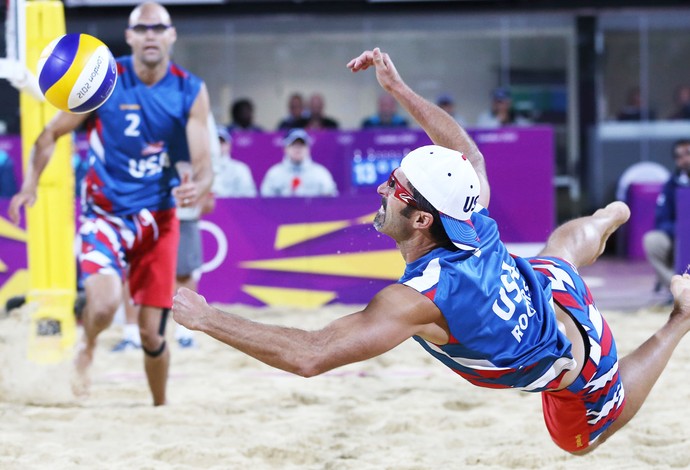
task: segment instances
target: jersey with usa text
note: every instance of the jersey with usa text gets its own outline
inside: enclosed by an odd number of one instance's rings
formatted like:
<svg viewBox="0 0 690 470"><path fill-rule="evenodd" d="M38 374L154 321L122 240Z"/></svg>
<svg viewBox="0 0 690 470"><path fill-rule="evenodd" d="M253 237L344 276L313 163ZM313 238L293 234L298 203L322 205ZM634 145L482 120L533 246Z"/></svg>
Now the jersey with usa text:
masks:
<svg viewBox="0 0 690 470"><path fill-rule="evenodd" d="M189 160L186 126L191 108L203 84L202 80L174 63L170 63L166 75L151 87L142 82L135 73L132 56L117 58L118 81L110 98L96 111L89 122L88 138L89 146L89 168L82 187L85 210L120 216L134 214L144 209L153 210L164 210L174 207L175 203L171 193L172 188L180 183L173 163L179 160Z"/></svg>
<svg viewBox="0 0 690 470"><path fill-rule="evenodd" d="M570 340L558 329L549 282L536 274L526 260L511 256L500 239L495 221L490 218L486 209L473 213L471 220L479 239L479 250L453 250L437 248L408 265L399 282L413 288L433 301L443 314L450 331L450 341L443 345L434 344L417 336L413 337L426 351L474 385L491 388L514 388L535 392L557 388L566 372L575 367Z"/></svg>

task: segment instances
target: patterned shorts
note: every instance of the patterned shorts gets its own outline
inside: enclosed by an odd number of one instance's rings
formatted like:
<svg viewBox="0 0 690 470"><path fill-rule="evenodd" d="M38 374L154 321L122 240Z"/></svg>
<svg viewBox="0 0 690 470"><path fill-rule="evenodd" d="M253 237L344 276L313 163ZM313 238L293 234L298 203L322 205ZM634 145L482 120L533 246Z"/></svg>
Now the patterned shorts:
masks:
<svg viewBox="0 0 690 470"><path fill-rule="evenodd" d="M541 393L544 418L551 437L558 446L567 451L579 451L588 447L613 423L623 410L625 402L625 396L618 370L618 362L615 342L609 327L595 305L591 293L573 265L559 258L544 257L528 259L535 271L547 277L551 282L554 302L567 312L582 328L583 333L589 338L589 344L585 344L585 364L580 374L574 382L562 391Z"/></svg>
<svg viewBox="0 0 690 470"><path fill-rule="evenodd" d="M81 254L79 258L82 279L94 274L111 274L119 276L122 280L129 279L131 296L135 304L164 308L171 308L175 282L175 272L179 234L179 224L175 214L175 208L158 211L141 210L138 214L120 217L90 213L83 216L80 231L82 242Z"/></svg>

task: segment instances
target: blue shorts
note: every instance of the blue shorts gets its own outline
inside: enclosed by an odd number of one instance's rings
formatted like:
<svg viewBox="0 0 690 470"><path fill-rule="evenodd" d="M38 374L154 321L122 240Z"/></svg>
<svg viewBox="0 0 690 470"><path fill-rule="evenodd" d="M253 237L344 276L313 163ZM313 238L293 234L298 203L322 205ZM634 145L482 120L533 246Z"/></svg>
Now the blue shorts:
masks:
<svg viewBox="0 0 690 470"><path fill-rule="evenodd" d="M625 396L618 370L618 362L615 342L609 327L595 305L591 293L574 266L559 258L543 257L528 259L536 273L544 275L550 280L554 301L573 318L576 323L580 324L583 335L589 338L589 344L585 343L585 364L580 374L573 383L564 390L542 393L542 402L544 418L551 437L558 446L567 451L577 451L585 449L597 439L615 420L623 410L625 402Z"/></svg>

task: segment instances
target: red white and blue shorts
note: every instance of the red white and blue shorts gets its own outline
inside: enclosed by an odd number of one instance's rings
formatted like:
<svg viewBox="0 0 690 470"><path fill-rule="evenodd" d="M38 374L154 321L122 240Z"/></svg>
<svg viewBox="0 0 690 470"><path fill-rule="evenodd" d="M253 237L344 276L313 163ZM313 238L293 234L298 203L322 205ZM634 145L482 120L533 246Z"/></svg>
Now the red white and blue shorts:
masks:
<svg viewBox="0 0 690 470"><path fill-rule="evenodd" d="M618 369L618 362L615 342L608 325L594 304L591 293L574 266L560 258L542 257L529 260L538 272L548 277L551 282L554 302L570 315L581 328L584 337L588 338L589 342L585 341L585 364L580 374L573 383L564 390L542 392L542 405L545 422L551 436L555 443L564 450L572 452L586 449L592 443L610 426L621 413L625 404L625 395ZM538 268L546 264L550 264L549 269Z"/></svg>
<svg viewBox="0 0 690 470"><path fill-rule="evenodd" d="M171 308L175 284L175 275L179 237L179 224L174 208L158 211L143 210L136 214L119 217L91 212L83 216L80 231L82 241L81 252L79 257L82 280L93 274L117 274L122 280L129 279L131 296L135 304L163 308Z"/></svg>

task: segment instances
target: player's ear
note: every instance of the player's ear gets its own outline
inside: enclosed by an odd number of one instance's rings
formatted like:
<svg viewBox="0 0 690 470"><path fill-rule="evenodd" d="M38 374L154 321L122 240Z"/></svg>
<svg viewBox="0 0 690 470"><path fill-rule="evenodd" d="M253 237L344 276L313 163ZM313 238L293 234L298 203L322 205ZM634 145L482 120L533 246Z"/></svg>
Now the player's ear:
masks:
<svg viewBox="0 0 690 470"><path fill-rule="evenodd" d="M415 212L414 221L416 227L422 229L430 229L433 223L434 219L432 214L424 211L419 210Z"/></svg>
<svg viewBox="0 0 690 470"><path fill-rule="evenodd" d="M175 43L177 39L177 34L176 29L174 26L170 28L169 31L170 36L171 44Z"/></svg>

